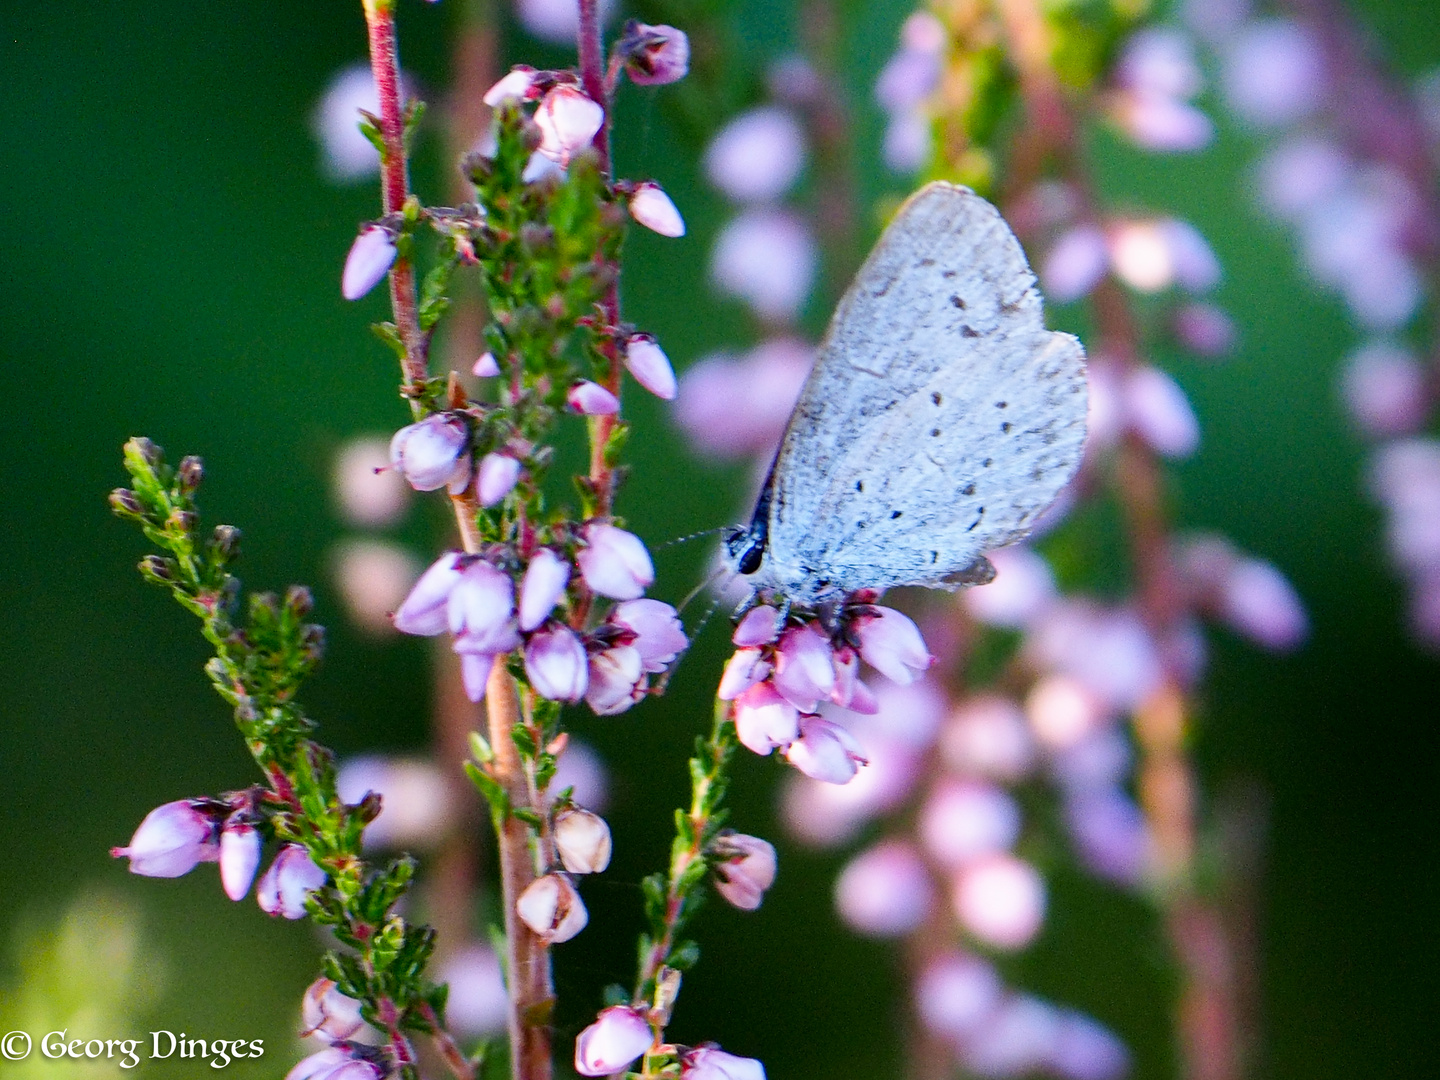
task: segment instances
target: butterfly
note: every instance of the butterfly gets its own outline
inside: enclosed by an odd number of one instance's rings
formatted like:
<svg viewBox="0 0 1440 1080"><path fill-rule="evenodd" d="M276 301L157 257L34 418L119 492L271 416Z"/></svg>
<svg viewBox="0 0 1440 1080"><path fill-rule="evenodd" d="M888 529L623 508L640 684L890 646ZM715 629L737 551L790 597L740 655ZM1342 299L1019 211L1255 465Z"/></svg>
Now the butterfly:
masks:
<svg viewBox="0 0 1440 1080"><path fill-rule="evenodd" d="M1045 329L1041 295L1019 242L994 206L965 187L934 181L903 203L837 306L747 527L728 532L729 563L756 590L780 595L789 602L817 607L856 592L910 585L945 588L987 582L995 572L982 553L1023 539L1078 469L1086 433L1087 389L1084 350L1077 337Z"/></svg>

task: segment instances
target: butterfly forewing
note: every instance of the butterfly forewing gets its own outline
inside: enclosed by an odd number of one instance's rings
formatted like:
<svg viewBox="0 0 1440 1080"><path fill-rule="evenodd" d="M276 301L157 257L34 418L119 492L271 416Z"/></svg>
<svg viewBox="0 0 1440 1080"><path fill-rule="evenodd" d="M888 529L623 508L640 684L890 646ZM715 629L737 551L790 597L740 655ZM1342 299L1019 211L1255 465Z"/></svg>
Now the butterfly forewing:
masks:
<svg viewBox="0 0 1440 1080"><path fill-rule="evenodd" d="M1020 538L1056 496L1078 465L1084 437L1086 404L1083 349L1075 338L1044 329L1041 299L1019 243L991 204L963 188L937 182L921 190L903 206L838 306L785 436L775 465L763 582L811 597L828 590L938 583L969 566L982 552Z"/></svg>

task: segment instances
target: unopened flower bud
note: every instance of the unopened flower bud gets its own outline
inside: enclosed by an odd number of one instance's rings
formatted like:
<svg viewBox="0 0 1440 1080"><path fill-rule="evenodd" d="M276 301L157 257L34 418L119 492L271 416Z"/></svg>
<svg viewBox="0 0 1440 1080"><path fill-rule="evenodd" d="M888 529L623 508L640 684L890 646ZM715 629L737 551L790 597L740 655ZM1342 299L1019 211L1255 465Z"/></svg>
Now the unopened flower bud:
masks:
<svg viewBox="0 0 1440 1080"><path fill-rule="evenodd" d="M220 855L214 820L198 810L187 800L179 800L162 805L149 812L140 824L127 847L111 848L112 856L129 858L131 872L142 876L175 877L184 875L201 862L215 861Z"/></svg>
<svg viewBox="0 0 1440 1080"><path fill-rule="evenodd" d="M521 462L510 455L499 453L488 453L482 459L478 469L476 483L476 494L481 506L492 507L501 502L516 485L521 471Z"/></svg>
<svg viewBox="0 0 1440 1080"><path fill-rule="evenodd" d="M116 488L109 497L109 502L112 508L116 513L131 517L142 517L144 513L143 508L134 492L124 488Z"/></svg>
<svg viewBox="0 0 1440 1080"><path fill-rule="evenodd" d="M177 567L174 561L160 556L151 554L143 557L137 565L144 576L157 582L168 584L174 581Z"/></svg>
<svg viewBox="0 0 1440 1080"><path fill-rule="evenodd" d="M501 372L500 367L493 353L488 351L476 359L472 367L472 374L477 377L487 378L500 376Z"/></svg>
<svg viewBox="0 0 1440 1080"><path fill-rule="evenodd" d="M658 184L647 181L636 185L628 204L631 215L636 222L663 236L675 238L683 236L686 232L684 221L674 203Z"/></svg>
<svg viewBox="0 0 1440 1080"><path fill-rule="evenodd" d="M705 1044L684 1053L681 1058L681 1080L767 1080L763 1064L757 1059L742 1057L725 1052L713 1044Z"/></svg>
<svg viewBox="0 0 1440 1080"><path fill-rule="evenodd" d="M363 229L354 241L346 259L342 275L342 296L348 300L356 300L366 295L385 277L397 257L398 251L391 232L383 226L371 225Z"/></svg>
<svg viewBox="0 0 1440 1080"><path fill-rule="evenodd" d="M575 412L584 415L613 415L619 412L620 404L617 398L607 389L592 381L582 380L571 387L567 394L567 404Z"/></svg>
<svg viewBox="0 0 1440 1080"><path fill-rule="evenodd" d="M562 84L554 87L545 95L535 113L534 120L541 133L541 141L538 148L539 153L562 166L567 166L572 156L589 145L604 124L605 116L603 108L575 87Z"/></svg>
<svg viewBox="0 0 1440 1080"><path fill-rule="evenodd" d="M235 815L226 821L220 835L219 846L219 869L223 888L229 898L237 902L246 895L254 879L261 858L262 840L254 826Z"/></svg>
<svg viewBox="0 0 1440 1080"><path fill-rule="evenodd" d="M217 525L213 532L211 542L212 547L217 557L228 560L238 553L241 531L232 525Z"/></svg>
<svg viewBox="0 0 1440 1080"><path fill-rule="evenodd" d="M300 919L306 915L306 903L309 893L324 886L327 877L326 872L314 863L305 848L297 844L289 843L284 846L261 879L257 891L258 904L268 915L279 915L291 920Z"/></svg>
<svg viewBox="0 0 1440 1080"><path fill-rule="evenodd" d="M308 987L302 1000L301 1020L302 1024L301 1038L315 1036L328 1043L351 1039L364 1028L360 1002L340 992L332 980L320 977Z"/></svg>
<svg viewBox="0 0 1440 1080"><path fill-rule="evenodd" d="M814 712L818 701L830 698L835 687L834 652L828 636L816 621L785 631L775 652L776 671L773 681L776 689L802 712Z"/></svg>
<svg viewBox="0 0 1440 1080"><path fill-rule="evenodd" d="M461 553L456 550L444 554L422 574L392 617L395 628L403 633L432 637L448 627L447 606L451 591L462 576Z"/></svg>
<svg viewBox="0 0 1440 1080"><path fill-rule="evenodd" d="M450 591L447 603L448 628L457 636L456 652L501 653L515 648L519 641L514 618L514 587L509 576L483 560L475 560L468 565Z"/></svg>
<svg viewBox="0 0 1440 1080"><path fill-rule="evenodd" d="M575 1070L583 1076L604 1076L622 1071L650 1048L655 1036L642 1010L628 1006L613 1006L600 1012L596 1021L584 1029L576 1039Z"/></svg>
<svg viewBox="0 0 1440 1080"><path fill-rule="evenodd" d="M638 599L654 579L654 567L643 543L636 535L611 525L590 523L581 533L587 545L576 558L585 582L595 593L619 600Z"/></svg>
<svg viewBox="0 0 1440 1080"><path fill-rule="evenodd" d="M763 658L762 650L758 648L743 648L736 651L726 665L717 690L717 697L721 700L735 700L748 689L768 677L773 669Z"/></svg>
<svg viewBox="0 0 1440 1080"><path fill-rule="evenodd" d="M203 461L199 456L189 455L182 459L177 469L176 478L182 488L189 492L195 491L203 480L204 474Z"/></svg>
<svg viewBox="0 0 1440 1080"><path fill-rule="evenodd" d="M523 577L519 610L519 626L522 631L533 631L546 620L565 593L571 574L570 564L549 548L540 548L531 559Z"/></svg>
<svg viewBox="0 0 1440 1080"><path fill-rule="evenodd" d="M732 637L732 642L741 648L770 644L777 640L781 629L781 624L778 610L771 606L762 605L751 609L741 620Z"/></svg>
<svg viewBox="0 0 1440 1080"><path fill-rule="evenodd" d="M648 25L631 19L626 25L618 47L625 60L625 71L633 83L644 86L669 84L681 80L688 72L689 48L688 37L684 32L667 25Z"/></svg>
<svg viewBox="0 0 1440 1080"><path fill-rule="evenodd" d="M764 894L774 883L777 870L776 852L773 846L760 838L744 834L726 833L715 840L711 850L716 859L713 868L716 878L716 889L729 903L742 910L755 910L761 905Z"/></svg>
<svg viewBox="0 0 1440 1080"><path fill-rule="evenodd" d="M371 1058L359 1056L363 1051L353 1045L328 1047L303 1059L286 1075L285 1080L380 1080L383 1074L381 1069Z"/></svg>
<svg viewBox="0 0 1440 1080"><path fill-rule="evenodd" d="M912 682L934 662L914 622L898 611L884 607L875 607L872 614L862 615L855 620L854 629L859 642L861 656L869 665L894 682L904 685Z"/></svg>
<svg viewBox="0 0 1440 1080"><path fill-rule="evenodd" d="M625 346L624 362L626 367L642 386L664 400L673 400L677 392L677 383L671 363L651 334L634 334L628 339Z"/></svg>
<svg viewBox="0 0 1440 1080"><path fill-rule="evenodd" d="M563 625L553 624L534 633L525 646L524 664L527 677L534 690L544 698L575 703L584 697L588 684L588 659L583 645L575 632Z"/></svg>
<svg viewBox="0 0 1440 1080"><path fill-rule="evenodd" d="M612 851L611 832L606 822L598 815L582 809L571 809L560 812L554 820L553 838L563 866L571 873L586 874L602 872L609 865Z"/></svg>
<svg viewBox="0 0 1440 1080"><path fill-rule="evenodd" d="M460 416L446 413L437 413L397 431L390 442L390 457L393 465L415 489L423 491L434 490L448 485L451 494L460 494L469 483L471 466L469 426Z"/></svg>
<svg viewBox="0 0 1440 1080"><path fill-rule="evenodd" d="M551 873L537 879L528 886L516 901L516 911L521 920L547 944L556 944L573 939L588 923L588 914L575 887L564 874Z"/></svg>

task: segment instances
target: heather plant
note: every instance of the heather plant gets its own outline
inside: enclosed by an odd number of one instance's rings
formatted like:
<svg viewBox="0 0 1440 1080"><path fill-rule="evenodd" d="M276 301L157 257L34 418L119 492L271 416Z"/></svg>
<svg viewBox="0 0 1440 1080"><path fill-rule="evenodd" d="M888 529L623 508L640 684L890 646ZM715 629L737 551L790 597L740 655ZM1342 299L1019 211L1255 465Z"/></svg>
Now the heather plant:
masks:
<svg viewBox="0 0 1440 1080"><path fill-rule="evenodd" d="M660 341L623 317L621 255L628 228L683 236L683 213L653 180L615 176L610 137L620 85L669 87L690 75L692 41L681 27L628 21L605 51L599 3L579 2L575 69L512 68L479 97L492 113L487 134L459 163L464 198L434 206L409 187L408 152L424 113L399 71L395 0L365 0L374 100L357 127L379 156L381 214L360 226L339 279L352 301L387 282L393 314L372 329L398 360L404 416L384 455L391 479L450 503L458 542L369 619L447 643L465 696L485 709L463 768L487 806L497 839L505 1052L455 1031L451 992L431 968L437 935L402 912L421 863L374 857L383 797L363 785L351 794L296 695L324 651L305 588L245 595L233 573L239 530L201 524L199 459L171 461L147 438L126 444L128 483L110 502L157 547L140 569L196 617L214 654L205 671L233 714L262 779L244 790L165 803L145 818L123 854L136 874L171 878L216 861L225 893L285 919L311 919L334 937L301 1007L303 1033L326 1044L291 1070L290 1080L412 1079L439 1065L465 1080L506 1063L515 1080L545 1080L558 1053L581 1074L764 1080L759 1059L667 1038L685 975L702 957L688 923L707 890L744 912L759 908L781 868L768 840L730 829L729 767L742 749L784 762L783 819L800 842L833 849L864 839L835 882L837 911L857 933L905 941L912 1074L1111 1079L1130 1067L1125 1042L1096 1018L1013 985L994 963L1031 945L1047 918L1046 873L1069 864L1146 900L1160 916L1179 986L1173 1013L1186 1076L1239 1076L1248 1040L1236 939L1219 910L1244 849L1199 784L1190 751L1206 673L1206 618L1277 652L1299 646L1308 630L1303 606L1279 569L1215 533L1179 531L1165 464L1194 453L1203 429L1178 383L1152 359L1163 345L1215 360L1234 346L1234 328L1211 296L1224 271L1183 207L1110 207L1087 162L1086 129L1102 124L1151 154L1201 153L1214 135L1191 37L1134 3L934 2L911 14L874 92L888 125L882 153L896 176L964 183L996 201L1028 249L1048 299L1086 329L1090 427L1079 474L1025 545L997 550L957 597L909 594L893 608L865 589L826 605L774 594L748 598L736 614L724 672L682 671L715 684L715 712L697 733L667 864L638 884L644 922L633 984L613 986L572 1046L554 1044L551 951L589 929L582 881L607 869L616 838L564 772L576 753L564 707L620 718L663 692L690 642L676 606L646 595L656 577L649 548L619 514L631 430L622 405L635 386L667 402L699 453L769 463L814 354L801 327L824 267L844 264L853 233L894 206L861 207L841 168L852 138L826 50L776 63L739 106L716 59L721 35L696 36L696 85L669 105L702 140L705 175L739 209L714 242L711 281L753 313L754 342L675 371ZM437 331L468 299L461 282L479 282L485 351L459 365L434 359ZM560 477L557 446L584 437L584 469ZM525 25L554 26L546 5L523 4ZM360 151L331 161L336 174L364 172Z"/></svg>

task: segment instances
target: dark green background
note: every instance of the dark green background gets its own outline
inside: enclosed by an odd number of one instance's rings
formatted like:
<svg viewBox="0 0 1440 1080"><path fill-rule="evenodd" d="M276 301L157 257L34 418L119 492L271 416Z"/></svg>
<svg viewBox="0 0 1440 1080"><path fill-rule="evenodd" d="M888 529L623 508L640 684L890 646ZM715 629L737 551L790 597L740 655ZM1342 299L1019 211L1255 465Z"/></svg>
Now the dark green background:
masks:
<svg viewBox="0 0 1440 1080"><path fill-rule="evenodd" d="M254 774L226 713L199 670L205 654L190 618L133 572L141 541L105 508L124 438L146 432L171 451L206 457L206 512L244 528L246 584L315 583L332 648L305 701L339 751L423 746L429 702L421 643L376 644L345 628L327 574L327 548L342 533L327 492L328 459L344 437L400 424L393 362L364 327L384 310L378 295L352 306L338 298L338 270L357 221L376 213L375 188L325 185L308 125L313 102L334 69L364 55L360 3L5 3L0 6L0 336L7 396L0 538L0 843L0 911L10 923L51 917L79 892L103 887L138 903L167 991L144 1026L266 1040L276 1053L240 1076L281 1075L299 995L315 971L312 933L224 900L208 867L174 883L134 879L106 855L157 802L248 784ZM1269 795L1270 828L1262 889L1264 1074L1277 1078L1416 1077L1436 1057L1436 668L1404 640L1400 590L1382 563L1375 511L1356 494L1363 453L1334 406L1333 371L1352 338L1338 309L1297 278L1282 236L1255 216L1241 186L1254 146L1231 132L1201 158L1150 159L1097 143L1101 189L1112 206L1161 206L1194 220L1210 237L1228 272L1221 296L1243 326L1244 348L1227 364L1172 363L1206 426L1201 453L1173 473L1182 521L1220 529L1290 573L1313 613L1314 640L1299 656L1276 661L1217 633L1198 754L1211 784L1253 778ZM897 1074L900 988L890 946L856 940L835 923L828 892L839 859L784 849L780 882L758 916L710 907L698 925L706 957L688 982L673 1034L763 1057L772 1077L877 1078ZM561 1029L573 1034L596 1006L601 984L630 978L639 896L631 882L661 863L688 742L702 724L720 646L714 633L665 701L607 721L577 715L574 726L613 763L616 866L586 889L593 928L560 953ZM629 94L620 112L619 162L666 184L692 227L681 242L635 235L628 251L626 315L659 336L680 367L715 346L744 344L745 317L704 288L708 244L726 211L696 180L693 147L674 137L652 95ZM1168 1075L1162 950L1142 906L1075 877L1058 876L1047 936L1017 970L1026 985L1092 1011L1131 1040L1144 1080ZM691 460L653 402L635 394L634 477L621 508L652 543L732 519L742 476ZM908 7L887 1L838 5L864 195L883 191L869 90ZM1432 5L1368 2L1358 10L1405 72L1421 72L1440 57ZM402 57L430 88L448 83L450 4L401 4ZM736 826L773 837L773 767L745 755L736 784ZM795 16L783 4L743 3L741 39L763 54L791 42ZM695 578L697 551L664 550L658 596L678 598ZM420 192L444 199L434 139L415 168ZM435 521L420 511L399 532L424 552ZM507 27L507 58L530 58L534 47Z"/></svg>

